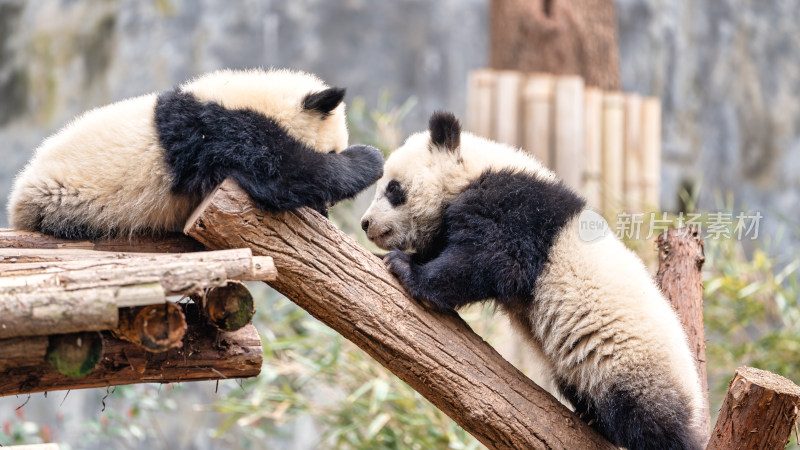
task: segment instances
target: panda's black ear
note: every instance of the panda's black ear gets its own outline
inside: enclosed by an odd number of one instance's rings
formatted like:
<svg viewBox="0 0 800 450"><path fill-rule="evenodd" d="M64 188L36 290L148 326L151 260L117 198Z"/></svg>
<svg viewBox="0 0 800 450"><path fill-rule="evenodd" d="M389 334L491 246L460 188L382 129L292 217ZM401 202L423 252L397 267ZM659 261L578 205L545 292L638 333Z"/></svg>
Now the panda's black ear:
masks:
<svg viewBox="0 0 800 450"><path fill-rule="evenodd" d="M461 127L459 122L453 113L445 111L435 111L429 119L429 130L432 144L437 147L453 152L457 150L460 144L460 139Z"/></svg>
<svg viewBox="0 0 800 450"><path fill-rule="evenodd" d="M325 115L329 114L342 102L346 92L346 89L342 88L333 87L321 91L310 93L305 96L302 105L304 110L315 111Z"/></svg>

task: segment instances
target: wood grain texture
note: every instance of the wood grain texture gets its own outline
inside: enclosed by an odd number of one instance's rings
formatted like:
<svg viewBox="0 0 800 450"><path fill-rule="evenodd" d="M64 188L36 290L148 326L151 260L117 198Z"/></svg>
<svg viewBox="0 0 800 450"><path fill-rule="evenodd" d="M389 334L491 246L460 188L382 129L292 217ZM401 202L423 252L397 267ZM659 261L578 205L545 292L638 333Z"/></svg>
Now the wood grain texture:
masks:
<svg viewBox="0 0 800 450"><path fill-rule="evenodd" d="M201 293L206 289L225 285L229 279L252 280L273 280L277 273L270 257L253 257L249 248L231 250L182 254L156 254L136 255L74 250L64 251L77 259L34 262L0 263L0 339L14 337L109 329L117 326L117 307L164 303L166 295L188 295ZM60 252L60 250L37 250L43 254Z"/></svg>
<svg viewBox="0 0 800 450"><path fill-rule="evenodd" d="M681 228L668 230L657 237L659 266L656 279L661 290L674 307L680 319L688 338L690 349L695 359L704 399L705 414L703 416L702 429L709 430L710 426L707 373L706 364L706 349L703 320L703 300L702 267L705 261L704 252L704 245L697 228Z"/></svg>
<svg viewBox="0 0 800 450"><path fill-rule="evenodd" d="M708 450L761 450L784 449L788 443L792 432L795 428L800 404L800 387L784 377L751 367L743 366L738 369L730 384L708 446Z"/></svg>
<svg viewBox="0 0 800 450"><path fill-rule="evenodd" d="M177 253L199 251L205 250L198 242L179 233L170 233L154 237L142 236L126 238L108 239L103 239L92 241L78 241L62 239L41 233L4 228L0 228L0 248L78 249L123 252L168 253Z"/></svg>
<svg viewBox="0 0 800 450"><path fill-rule="evenodd" d="M280 276L269 284L357 345L424 396L482 442L490 448L517 449L521 448L588 449L613 447L571 412L506 361L455 314L437 314L430 312L408 297L380 260L361 247L320 215L308 209L274 214L262 213L234 182L227 180L213 193L187 223L185 232L210 248L251 247L255 254L273 255Z"/></svg>
<svg viewBox="0 0 800 450"><path fill-rule="evenodd" d="M246 248L217 251L166 254L86 250L82 249L28 249L0 248L0 277L17 277L36 274L49 274L80 270L94 269L101 273L107 270L119 270L136 267L145 268L181 264L188 266L223 265L227 279L266 281L278 275L270 257L264 256L253 256L251 251Z"/></svg>
<svg viewBox="0 0 800 450"><path fill-rule="evenodd" d="M188 326L182 347L159 353L146 352L136 345L114 337L107 331L102 332L104 349L102 358L96 369L84 377L71 378L56 371L44 360L48 344L48 336L43 336L0 340L0 396L59 390L100 387L147 382L176 382L254 377L260 373L262 362L262 350L260 338L254 326L248 325L235 332L221 332L205 324L193 304L184 305Z"/></svg>

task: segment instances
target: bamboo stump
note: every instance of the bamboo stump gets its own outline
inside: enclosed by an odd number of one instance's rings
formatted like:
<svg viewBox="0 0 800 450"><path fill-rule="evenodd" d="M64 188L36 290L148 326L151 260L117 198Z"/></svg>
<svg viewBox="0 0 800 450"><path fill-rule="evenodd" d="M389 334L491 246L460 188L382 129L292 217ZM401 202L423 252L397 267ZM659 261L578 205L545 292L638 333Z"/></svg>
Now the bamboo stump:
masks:
<svg viewBox="0 0 800 450"><path fill-rule="evenodd" d="M800 387L784 377L751 367L743 366L738 369L730 384L708 446L709 450L728 450L783 449L788 443L792 432L795 428L800 404Z"/></svg>
<svg viewBox="0 0 800 450"><path fill-rule="evenodd" d="M259 211L241 188L227 179L201 204L187 223L185 232L210 248L251 247L255 254L271 254L280 276L269 284L354 343L419 392L487 446L498 449L540 448L589 449L614 447L564 406L506 361L455 314L435 314L408 297L380 260L368 252L317 213L309 209L272 214Z"/></svg>

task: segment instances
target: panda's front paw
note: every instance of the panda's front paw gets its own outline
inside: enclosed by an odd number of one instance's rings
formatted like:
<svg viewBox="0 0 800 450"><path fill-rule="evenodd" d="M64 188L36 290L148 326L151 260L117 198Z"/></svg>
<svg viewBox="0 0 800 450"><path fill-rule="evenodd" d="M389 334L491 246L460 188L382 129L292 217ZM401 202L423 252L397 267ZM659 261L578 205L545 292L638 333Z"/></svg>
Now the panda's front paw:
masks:
<svg viewBox="0 0 800 450"><path fill-rule="evenodd" d="M353 145L342 151L341 154L350 160L355 168L361 172L370 185L379 179L383 174L384 159L382 153L377 149L371 146L365 145Z"/></svg>
<svg viewBox="0 0 800 450"><path fill-rule="evenodd" d="M383 260L388 269L401 283L406 290L408 290L408 283L411 278L411 256L399 250L395 250L384 256Z"/></svg>
<svg viewBox="0 0 800 450"><path fill-rule="evenodd" d="M414 286L415 280L411 265L412 261L411 255L405 253L398 250L395 250L385 255L383 259L389 271L398 279L400 283L409 295L424 306L429 309L442 312L447 311L452 311L452 308L435 301L429 298L425 295L425 289Z"/></svg>

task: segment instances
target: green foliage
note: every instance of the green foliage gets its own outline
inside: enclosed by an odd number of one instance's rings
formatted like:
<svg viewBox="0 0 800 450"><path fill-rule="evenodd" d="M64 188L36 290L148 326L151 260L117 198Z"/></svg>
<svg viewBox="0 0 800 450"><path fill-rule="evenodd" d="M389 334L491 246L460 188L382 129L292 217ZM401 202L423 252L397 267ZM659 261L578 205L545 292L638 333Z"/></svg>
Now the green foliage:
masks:
<svg viewBox="0 0 800 450"><path fill-rule="evenodd" d="M358 143L371 145L381 150L385 156L402 144L403 134L402 136L401 122L417 103L416 97L411 97L399 105L392 105L390 92L383 92L378 99L375 109L369 110L363 98L355 98L348 106L347 113L348 125L350 132L350 141Z"/></svg>
<svg viewBox="0 0 800 450"><path fill-rule="evenodd" d="M258 442L260 435L284 436L294 421L311 418L320 434L319 446L326 448L358 449L364 448L411 449L443 448L464 449L480 448L479 443L445 415L403 382L391 374L373 359L277 293L265 292L259 308L257 319L264 349L265 363L260 377L245 382L243 389L219 400L216 406L226 419L213 433L220 437L235 427L251 442Z"/></svg>
<svg viewBox="0 0 800 450"><path fill-rule="evenodd" d="M781 265L765 248L756 247L748 254L738 240L706 240L706 258L704 278L704 308L707 345L708 370L712 410L721 403L729 382L737 366L748 365L782 375L797 383L800 371L800 311L798 280L799 258Z"/></svg>

